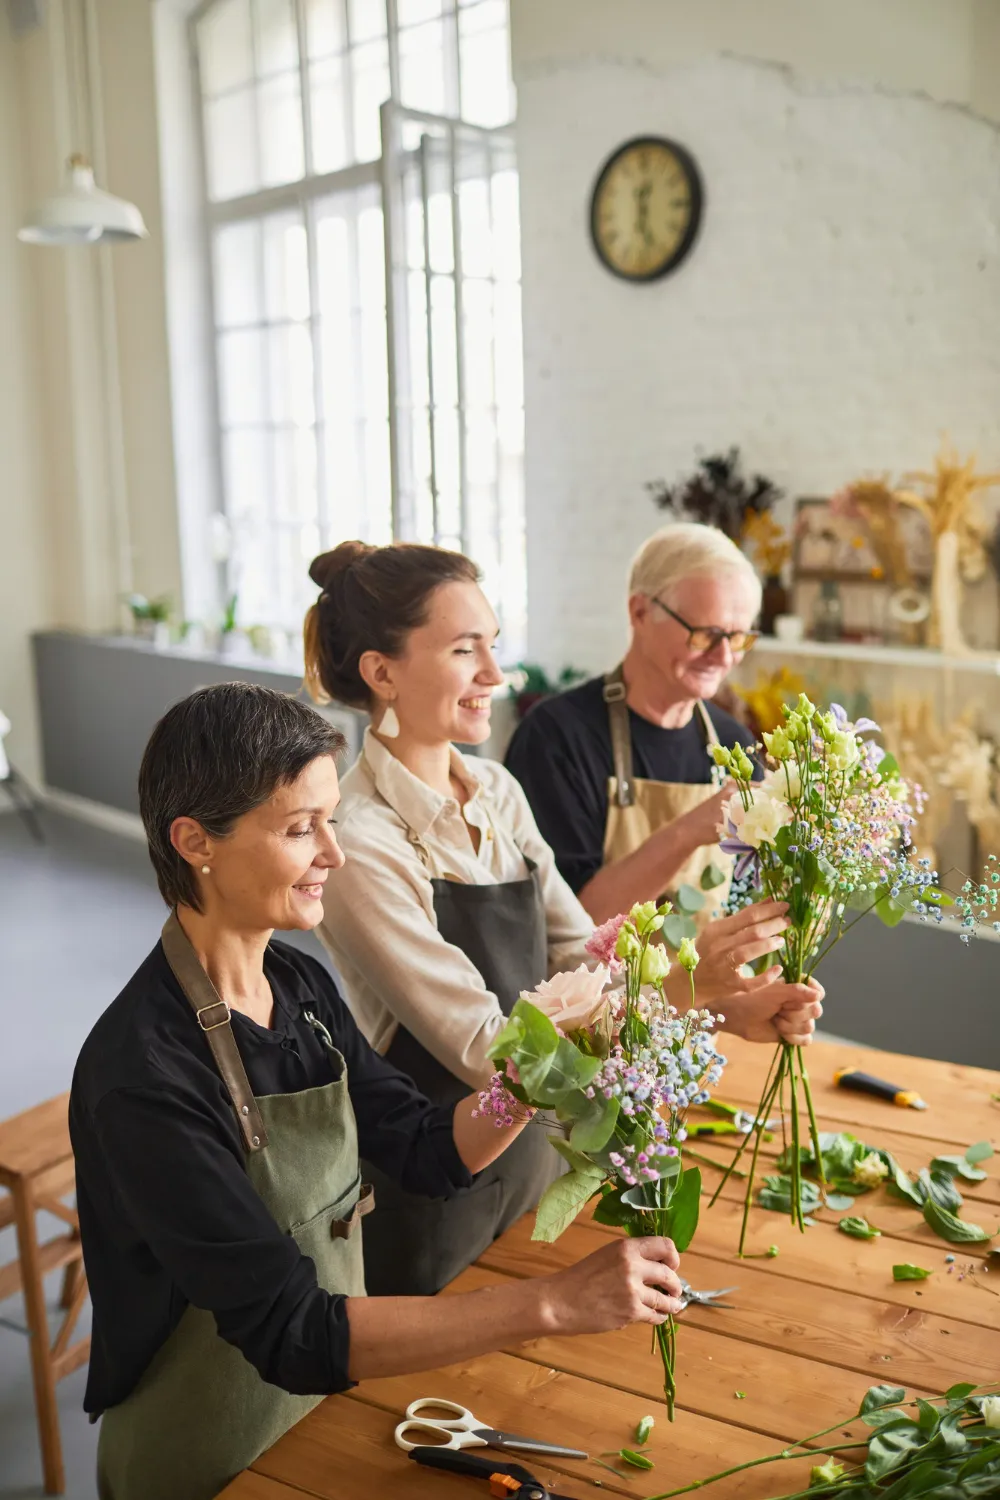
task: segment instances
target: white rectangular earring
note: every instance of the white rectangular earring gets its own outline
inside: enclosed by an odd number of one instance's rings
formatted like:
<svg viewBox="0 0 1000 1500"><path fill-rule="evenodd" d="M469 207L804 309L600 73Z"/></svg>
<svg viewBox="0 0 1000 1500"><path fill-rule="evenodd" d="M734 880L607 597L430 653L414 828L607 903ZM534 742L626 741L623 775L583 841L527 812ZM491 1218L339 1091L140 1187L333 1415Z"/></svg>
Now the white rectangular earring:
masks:
<svg viewBox="0 0 1000 1500"><path fill-rule="evenodd" d="M380 736L386 738L397 738L400 732L399 720L393 705L389 703L377 726L377 731Z"/></svg>

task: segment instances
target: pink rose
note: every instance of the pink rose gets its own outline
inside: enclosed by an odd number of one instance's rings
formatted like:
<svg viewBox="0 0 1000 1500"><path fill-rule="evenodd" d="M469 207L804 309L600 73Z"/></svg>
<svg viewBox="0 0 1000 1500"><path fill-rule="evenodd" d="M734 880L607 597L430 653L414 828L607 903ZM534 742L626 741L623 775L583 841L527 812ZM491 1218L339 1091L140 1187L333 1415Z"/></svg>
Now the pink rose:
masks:
<svg viewBox="0 0 1000 1500"><path fill-rule="evenodd" d="M594 1024L605 1010L608 1001L603 991L609 976L608 968L600 964L593 972L582 963L576 970L557 973L551 979L541 982L534 991L523 996L549 1017L562 1032L583 1029Z"/></svg>

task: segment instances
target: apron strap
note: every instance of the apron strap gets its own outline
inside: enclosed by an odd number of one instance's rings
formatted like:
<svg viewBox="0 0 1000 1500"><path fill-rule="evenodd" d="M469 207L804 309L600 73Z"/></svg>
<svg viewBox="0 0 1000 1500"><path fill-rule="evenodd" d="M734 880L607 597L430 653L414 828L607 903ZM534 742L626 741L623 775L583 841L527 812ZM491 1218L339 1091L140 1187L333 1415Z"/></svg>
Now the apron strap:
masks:
<svg viewBox="0 0 1000 1500"><path fill-rule="evenodd" d="M624 680L623 668L620 663L614 670L606 674L602 692L603 698L608 710L616 788L615 800L618 807L633 806L635 799L631 734L627 703L627 687Z"/></svg>
<svg viewBox="0 0 1000 1500"><path fill-rule="evenodd" d="M720 743L714 724L702 700L696 700L695 708L700 717L703 735L707 748Z"/></svg>
<svg viewBox="0 0 1000 1500"><path fill-rule="evenodd" d="M173 911L162 928L161 941L169 966L191 1006L211 1050L214 1060L232 1101L246 1149L251 1153L267 1146L267 1134L243 1064L232 1028L230 1007L219 995L200 962L191 943Z"/></svg>

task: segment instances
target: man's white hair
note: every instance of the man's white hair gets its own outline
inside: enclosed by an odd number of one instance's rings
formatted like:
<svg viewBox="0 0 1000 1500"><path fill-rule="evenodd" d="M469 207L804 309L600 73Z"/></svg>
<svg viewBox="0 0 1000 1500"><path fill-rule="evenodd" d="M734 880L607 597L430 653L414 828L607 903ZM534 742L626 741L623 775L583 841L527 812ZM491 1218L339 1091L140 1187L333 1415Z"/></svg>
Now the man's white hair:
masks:
<svg viewBox="0 0 1000 1500"><path fill-rule="evenodd" d="M719 529L696 523L677 522L665 526L649 537L634 557L629 576L629 596L640 594L650 597L669 597L671 590L684 579L725 574L740 576L751 585L759 602L761 595L761 582L751 563L735 544Z"/></svg>

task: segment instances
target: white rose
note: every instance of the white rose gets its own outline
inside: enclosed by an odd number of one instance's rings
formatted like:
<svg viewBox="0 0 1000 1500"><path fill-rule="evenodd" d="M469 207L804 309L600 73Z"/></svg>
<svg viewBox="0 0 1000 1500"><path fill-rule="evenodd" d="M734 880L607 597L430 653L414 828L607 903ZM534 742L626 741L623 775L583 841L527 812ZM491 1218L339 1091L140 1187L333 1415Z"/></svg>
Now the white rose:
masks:
<svg viewBox="0 0 1000 1500"><path fill-rule="evenodd" d="M760 787L770 795L783 800L790 798L793 802L797 802L801 794L801 780L799 766L795 760L784 762L778 769L766 772Z"/></svg>
<svg viewBox="0 0 1000 1500"><path fill-rule="evenodd" d="M1000 1396L984 1397L981 1403L981 1409L985 1424L989 1428L995 1429L1000 1428Z"/></svg>
<svg viewBox="0 0 1000 1500"><path fill-rule="evenodd" d="M794 815L790 806L783 800L755 787L751 804L746 810L740 809L739 816L733 819L737 829L737 835L741 841L754 848L758 848L762 842L773 843L780 828L792 822Z"/></svg>
<svg viewBox="0 0 1000 1500"><path fill-rule="evenodd" d="M525 997L552 1020L564 1032L582 1029L593 1024L606 1008L609 999L603 992L609 976L609 969L602 964L592 971L583 964L574 971L561 972L540 983L533 992L526 993Z"/></svg>

